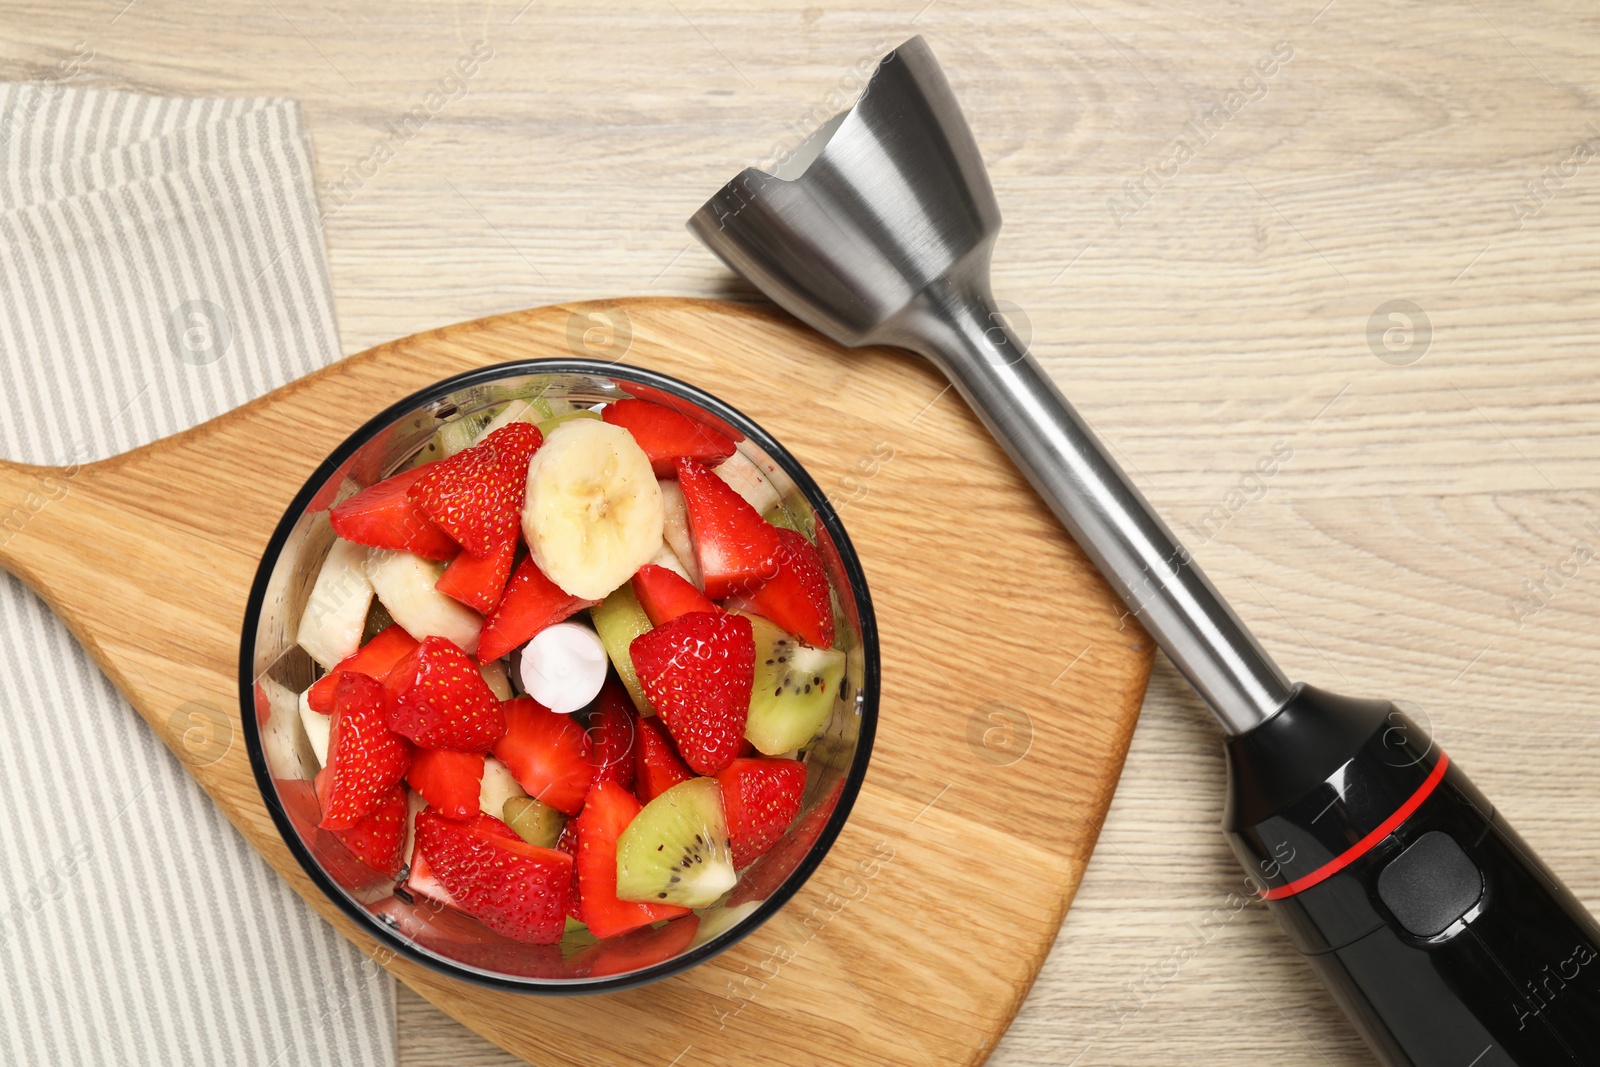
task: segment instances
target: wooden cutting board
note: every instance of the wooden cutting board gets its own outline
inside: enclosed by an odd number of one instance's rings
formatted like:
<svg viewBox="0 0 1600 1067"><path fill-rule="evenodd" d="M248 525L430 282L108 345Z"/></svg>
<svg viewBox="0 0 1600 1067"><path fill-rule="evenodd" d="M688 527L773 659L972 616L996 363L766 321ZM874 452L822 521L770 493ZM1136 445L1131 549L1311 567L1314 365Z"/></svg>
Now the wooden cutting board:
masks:
<svg viewBox="0 0 1600 1067"><path fill-rule="evenodd" d="M1120 625L1120 604L956 395L916 359L894 350L842 350L784 316L751 307L706 301L651 299L541 308L458 325L386 344L345 360L195 429L105 461L65 471L0 464L0 562L42 595L244 835L322 916L414 989L487 1038L540 1065L682 1067L715 1064L978 1064L995 1045L1030 986L1077 888L1113 792L1148 678L1154 648L1137 624ZM312 886L279 838L253 782L238 722L237 653L247 592L272 529L318 462L370 416L437 379L504 360L576 355L623 360L672 374L722 397L777 435L835 502L864 563L881 631L884 689L872 767L847 826L819 871L779 915L728 953L689 972L638 990L590 997L542 998L496 993L442 977L381 950Z"/></svg>

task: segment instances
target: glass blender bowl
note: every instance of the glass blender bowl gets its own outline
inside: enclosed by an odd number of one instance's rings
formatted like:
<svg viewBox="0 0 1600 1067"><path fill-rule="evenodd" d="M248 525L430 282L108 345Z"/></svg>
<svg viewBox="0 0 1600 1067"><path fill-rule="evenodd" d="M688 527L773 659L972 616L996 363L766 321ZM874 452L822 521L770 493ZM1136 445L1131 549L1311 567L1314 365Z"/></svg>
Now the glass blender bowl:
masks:
<svg viewBox="0 0 1600 1067"><path fill-rule="evenodd" d="M327 458L296 495L270 541L248 600L241 652L240 696L244 732L256 781L283 839L316 886L386 949L443 973L503 990L542 995L612 991L657 980L702 962L738 942L778 910L821 863L848 815L868 766L877 712L880 661L873 612L860 563L835 511L815 482L784 447L746 415L697 388L650 370L592 360L566 359L511 362L458 375L414 394L371 419ZM552 410L572 410L631 397L657 402L700 420L736 441L739 452L767 476L789 523L815 538L836 603L838 649L846 653L845 679L829 718L806 753L807 783L800 813L783 838L742 874L738 885L721 901L683 917L599 941L584 928L570 929L559 945L531 945L504 938L463 913L405 890L400 882L361 864L332 834L316 827L321 812L311 783L318 766L299 721L299 696L323 672L294 640L315 576L335 538L327 515L331 505L403 469L445 434L464 441L513 401L529 401Z"/></svg>

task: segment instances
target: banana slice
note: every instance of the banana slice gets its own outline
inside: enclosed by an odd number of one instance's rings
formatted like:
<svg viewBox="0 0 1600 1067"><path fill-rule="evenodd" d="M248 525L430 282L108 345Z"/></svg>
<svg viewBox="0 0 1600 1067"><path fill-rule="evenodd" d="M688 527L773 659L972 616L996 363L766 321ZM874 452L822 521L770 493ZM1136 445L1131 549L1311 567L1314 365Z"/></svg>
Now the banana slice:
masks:
<svg viewBox="0 0 1600 1067"><path fill-rule="evenodd" d="M268 767L273 777L293 780L314 778L318 768L318 762L300 721L297 694L270 678L263 678L257 683L269 709L269 716L259 730L262 749ZM197 758L216 758L221 754L211 751L212 735L206 730L197 740L197 747L189 751ZM190 738L186 733L182 738L186 746Z"/></svg>
<svg viewBox="0 0 1600 1067"><path fill-rule="evenodd" d="M511 686L504 661L496 660L486 663L479 663L479 670L485 681L498 700L511 700L515 695Z"/></svg>
<svg viewBox="0 0 1600 1067"><path fill-rule="evenodd" d="M665 519L662 495L648 458L627 430L593 419L575 419L562 423L553 430L531 461L522 521L525 538L539 569L566 593L583 599L600 601L656 555L662 545Z"/></svg>
<svg viewBox="0 0 1600 1067"><path fill-rule="evenodd" d="M663 542L657 554L650 562L656 565L671 570L698 588L701 587L686 565L677 555L668 542Z"/></svg>
<svg viewBox="0 0 1600 1067"><path fill-rule="evenodd" d="M515 779L507 766L491 756L485 759L484 771L480 785L480 809L500 819L506 800L515 797L522 797L527 795Z"/></svg>
<svg viewBox="0 0 1600 1067"><path fill-rule="evenodd" d="M309 706L309 690L298 697L298 711L303 728L319 766L325 766L327 762L327 751L330 739L332 715L316 712Z"/></svg>
<svg viewBox="0 0 1600 1067"><path fill-rule="evenodd" d="M727 483L759 513L764 513L779 501L779 494L767 475L757 463L742 452L736 452L711 470Z"/></svg>
<svg viewBox="0 0 1600 1067"><path fill-rule="evenodd" d="M695 555L688 522L686 499L677 480L662 480L659 485L663 497L665 512L664 537L672 553L681 565L674 568L658 559L657 563L678 571L699 589L703 590L704 584L699 572L698 561Z"/></svg>
<svg viewBox="0 0 1600 1067"><path fill-rule="evenodd" d="M482 616L437 590L436 585L446 565L402 551L374 549L369 551L364 571L378 598L396 622L418 640L434 635L448 639L470 655L476 653L483 620Z"/></svg>
<svg viewBox="0 0 1600 1067"><path fill-rule="evenodd" d="M364 571L367 548L336 538L320 570L299 623L297 641L325 670L354 653L359 646L373 591Z"/></svg>

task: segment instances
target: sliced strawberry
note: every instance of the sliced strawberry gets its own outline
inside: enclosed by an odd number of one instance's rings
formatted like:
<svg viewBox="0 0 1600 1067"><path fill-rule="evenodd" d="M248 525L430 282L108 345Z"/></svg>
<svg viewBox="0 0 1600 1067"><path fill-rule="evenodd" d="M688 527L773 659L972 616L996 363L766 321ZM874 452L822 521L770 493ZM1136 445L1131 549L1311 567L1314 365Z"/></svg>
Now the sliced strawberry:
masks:
<svg viewBox="0 0 1600 1067"><path fill-rule="evenodd" d="M430 519L476 557L486 556L516 541L530 458L542 443L540 431L530 423L514 422L492 433L482 443L423 468L427 472L409 488L410 498Z"/></svg>
<svg viewBox="0 0 1600 1067"><path fill-rule="evenodd" d="M405 789L400 786L396 786L385 795L381 797L371 813L351 827L331 831L361 862L379 872L391 876L398 874L402 864L408 811Z"/></svg>
<svg viewBox="0 0 1600 1067"><path fill-rule="evenodd" d="M321 821L325 792L324 783L329 776L325 766L311 780L274 778L273 783L277 796L277 808L282 811L301 838L315 849L314 843L319 834L317 824Z"/></svg>
<svg viewBox="0 0 1600 1067"><path fill-rule="evenodd" d="M485 682L477 664L448 639L430 636L394 668L384 685L390 703L389 724L394 731L423 747L482 753L492 748L505 732L505 721L500 702Z"/></svg>
<svg viewBox="0 0 1600 1067"><path fill-rule="evenodd" d="M540 631L596 603L571 596L545 576L530 555L517 568L506 587L503 599L482 628L478 653L480 660L487 662L500 658L530 640Z"/></svg>
<svg viewBox="0 0 1600 1067"><path fill-rule="evenodd" d="M435 812L423 811L416 819L417 845L436 878L443 884L458 908L504 936L533 944L554 944L563 936L569 901L573 859L560 851L540 848L505 837L484 824L497 821L488 816L471 823L456 823Z"/></svg>
<svg viewBox="0 0 1600 1067"><path fill-rule="evenodd" d="M524 697L504 702L505 735L494 747L494 755L507 766L513 776L527 793L569 815L578 814L596 771L590 739L581 724L571 716L551 712L530 698Z"/></svg>
<svg viewBox="0 0 1600 1067"><path fill-rule="evenodd" d="M641 718L636 722L637 736L635 755L635 784L636 794L641 803L648 803L671 787L694 777L656 718Z"/></svg>
<svg viewBox="0 0 1600 1067"><path fill-rule="evenodd" d="M327 776L320 827L331 830L350 829L369 815L394 787L402 781L411 761L411 747L388 727L383 687L367 675L346 671L338 676L328 750Z"/></svg>
<svg viewBox="0 0 1600 1067"><path fill-rule="evenodd" d="M479 753L424 748L416 750L406 780L433 809L448 818L459 820L470 819L478 813L482 778L484 770L484 756Z"/></svg>
<svg viewBox="0 0 1600 1067"><path fill-rule="evenodd" d="M437 877L418 846L414 845L408 874L403 886L407 891L453 907L458 906L454 898Z"/></svg>
<svg viewBox="0 0 1600 1067"><path fill-rule="evenodd" d="M387 801L384 797L372 812L351 828L340 830L313 829L303 838L323 870L336 884L365 898L369 893L380 895L392 884L396 871L379 870L356 852L356 847L369 852L372 859L379 864L387 863L389 856L377 847L368 848L362 828L371 822L384 837L383 828L387 820L380 817ZM294 783L311 791L318 810L328 794L329 771L325 768L310 781L299 780ZM395 846L397 855L403 848L405 812L401 812L401 839ZM396 788L404 795L403 788Z"/></svg>
<svg viewBox="0 0 1600 1067"><path fill-rule="evenodd" d="M629 973L670 960L689 950L695 942L701 920L698 915L691 914L659 927L637 929L620 937L603 940L588 946L571 958L571 973L592 977Z"/></svg>
<svg viewBox="0 0 1600 1067"><path fill-rule="evenodd" d="M577 826L577 819L570 819L566 824L558 841L557 849L573 857L574 861L571 884L571 892L568 915L574 920L579 919L581 898L578 872L576 862L578 845Z"/></svg>
<svg viewBox="0 0 1600 1067"><path fill-rule="evenodd" d="M721 787L724 811L728 821L734 866L741 870L765 853L787 830L799 812L806 779L806 768L799 760L762 758L742 759L735 760L716 776Z"/></svg>
<svg viewBox="0 0 1600 1067"><path fill-rule="evenodd" d="M642 400L626 399L609 403L601 413L605 422L625 428L649 458L658 478L675 478L674 459L681 457L697 460L708 466L714 466L735 453L735 443L703 423L671 409Z"/></svg>
<svg viewBox="0 0 1600 1067"><path fill-rule="evenodd" d="M752 690L754 661L753 629L749 619L739 615L692 612L651 630L632 641L630 653L643 687L688 765L700 774L716 774L736 758L743 740Z"/></svg>
<svg viewBox="0 0 1600 1067"><path fill-rule="evenodd" d="M840 780L828 795L816 802L768 852L741 874L739 882L730 895L727 907L732 908L753 900L766 900L786 881L816 844L841 799L845 783Z"/></svg>
<svg viewBox="0 0 1600 1067"><path fill-rule="evenodd" d="M524 840L511 827L499 818L481 812L470 821L474 831L503 839L507 841L518 842Z"/></svg>
<svg viewBox="0 0 1600 1067"><path fill-rule="evenodd" d="M430 559L445 560L453 558L460 549L456 542L410 499L410 490L435 464L426 464L393 476L366 489L333 507L329 514L334 532L347 541L376 548L407 551Z"/></svg>
<svg viewBox="0 0 1600 1067"><path fill-rule="evenodd" d="M747 439L739 429L711 412L687 402L680 396L643 383L629 383L628 391L636 398L648 401L669 409L691 413L694 418L734 441L741 442Z"/></svg>
<svg viewBox="0 0 1600 1067"><path fill-rule="evenodd" d="M722 609L676 572L656 564L645 564L632 578L632 589L653 626L657 626L690 612L720 613Z"/></svg>
<svg viewBox="0 0 1600 1067"><path fill-rule="evenodd" d="M792 530L776 528L780 544L774 575L759 587L743 595L743 600L752 610L817 647L830 648L834 639L834 613L828 584L819 552L804 536Z"/></svg>
<svg viewBox="0 0 1600 1067"><path fill-rule="evenodd" d="M518 541L514 538L503 546L481 557L476 557L463 549L445 570L436 584L438 590L484 615L492 613L502 600L511 573Z"/></svg>
<svg viewBox="0 0 1600 1067"><path fill-rule="evenodd" d="M601 781L591 787L582 811L577 820L577 868L580 897L579 918L597 938L611 937L654 922L687 914L689 909L676 906L639 904L621 901L617 896L617 839L642 808L633 794L617 782Z"/></svg>
<svg viewBox="0 0 1600 1067"><path fill-rule="evenodd" d="M414 842L404 887L413 894L418 894L447 905L458 906L454 898L433 872L418 844ZM505 823L484 814L480 813L465 821L472 827L511 840L522 840Z"/></svg>
<svg viewBox="0 0 1600 1067"><path fill-rule="evenodd" d="M419 642L396 623L382 630L353 654L340 662L326 675L311 686L307 696L310 708L325 715L333 712L334 691L340 671L351 671L364 674L380 682L385 681L395 665L418 646Z"/></svg>
<svg viewBox="0 0 1600 1067"><path fill-rule="evenodd" d="M679 483L685 497L691 536L708 598L716 599L753 589L773 575L780 544L775 528L722 479L694 460L680 459L675 462Z"/></svg>
<svg viewBox="0 0 1600 1067"><path fill-rule="evenodd" d="M636 777L635 766L636 716L629 694L614 674L607 678L588 720L587 726L592 748L591 758L596 768L595 781L616 781L631 791Z"/></svg>

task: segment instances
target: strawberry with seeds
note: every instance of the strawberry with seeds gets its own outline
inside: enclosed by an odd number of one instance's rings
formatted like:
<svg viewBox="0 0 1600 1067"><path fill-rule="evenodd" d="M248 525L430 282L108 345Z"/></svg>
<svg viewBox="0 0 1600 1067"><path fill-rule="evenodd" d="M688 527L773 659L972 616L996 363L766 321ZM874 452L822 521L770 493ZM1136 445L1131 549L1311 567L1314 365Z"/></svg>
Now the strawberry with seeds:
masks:
<svg viewBox="0 0 1600 1067"><path fill-rule="evenodd" d="M557 844L557 849L572 857L574 861L570 889L570 895L568 915L573 920L578 921L581 907L580 881L576 863L578 846L577 819L570 819L564 827Z"/></svg>
<svg viewBox="0 0 1600 1067"><path fill-rule="evenodd" d="M602 411L603 421L627 429L648 457L658 478L675 478L674 459L682 457L696 460L713 467L733 454L736 446L733 441L699 421L664 406L637 399L625 399L609 403Z"/></svg>
<svg viewBox="0 0 1600 1067"><path fill-rule="evenodd" d="M471 818L478 813L485 758L481 753L423 748L415 752L406 780L427 802L429 806L447 818L462 820Z"/></svg>
<svg viewBox="0 0 1600 1067"><path fill-rule="evenodd" d="M476 663L451 642L441 637L429 637L394 668L383 687L390 701L389 727L420 746L481 754L491 749L505 733L506 725L500 702L488 687Z"/></svg>
<svg viewBox="0 0 1600 1067"><path fill-rule="evenodd" d="M383 796L369 814L349 828L331 830L332 834L365 865L383 874L392 876L398 874L402 863L407 824L408 807L404 787L396 786Z"/></svg>
<svg viewBox="0 0 1600 1067"><path fill-rule="evenodd" d="M403 887L414 895L419 894L432 900L455 907L460 907L446 888L433 872L418 843L413 842L407 877ZM464 822L474 829L511 840L521 840L504 822L480 812Z"/></svg>
<svg viewBox="0 0 1600 1067"><path fill-rule="evenodd" d="M769 523L727 483L695 460L679 459L674 462L679 484L685 499L692 541L704 584L705 596L715 599L752 590L774 575L780 546L776 528Z"/></svg>
<svg viewBox="0 0 1600 1067"><path fill-rule="evenodd" d="M700 774L717 774L737 757L743 739L752 690L755 651L751 621L740 615L691 612L635 638L629 651L647 695L689 766Z"/></svg>
<svg viewBox="0 0 1600 1067"><path fill-rule="evenodd" d="M721 787L723 804L729 828L734 866L741 870L765 853L784 833L798 814L806 779L806 768L800 761L787 759L739 758L716 776Z"/></svg>
<svg viewBox="0 0 1600 1067"><path fill-rule="evenodd" d="M671 787L691 778L693 774L684 762L671 741L665 734L658 720L653 718L641 718L636 721L637 736L635 754L635 792L641 803L648 803Z"/></svg>
<svg viewBox="0 0 1600 1067"><path fill-rule="evenodd" d="M572 857L560 851L531 846L512 835L508 838L486 824L499 822L488 815L469 823L454 822L435 812L423 811L416 818L417 845L435 877L444 886L458 908L503 936L531 944L554 944L562 938L569 906L573 865Z"/></svg>
<svg viewBox="0 0 1600 1067"><path fill-rule="evenodd" d="M334 532L346 541L375 548L405 551L433 560L450 560L460 551L456 541L430 520L428 516L410 497L411 490L436 464L426 464L377 483L333 507L329 514Z"/></svg>
<svg viewBox="0 0 1600 1067"><path fill-rule="evenodd" d="M819 552L803 535L790 529L774 528L779 541L773 576L754 590L745 594L742 601L753 611L820 648L831 648L834 638L834 614L828 583Z"/></svg>
<svg viewBox="0 0 1600 1067"><path fill-rule="evenodd" d="M845 781L838 781L830 792L812 805L764 856L741 873L739 884L729 897L728 907L735 907L753 900L760 901L768 899L787 879L801 859L813 848L835 811L843 793Z"/></svg>
<svg viewBox="0 0 1600 1067"><path fill-rule="evenodd" d="M457 903L434 873L419 848L414 844L407 876L402 887L414 896L421 896L441 904L457 907Z"/></svg>
<svg viewBox="0 0 1600 1067"><path fill-rule="evenodd" d="M680 575L667 568L654 564L645 564L634 576L631 581L634 592L652 625L659 626L689 612L719 613L723 610Z"/></svg>
<svg viewBox="0 0 1600 1067"><path fill-rule="evenodd" d="M583 726L570 715L555 714L528 696L504 702L505 733L494 748L494 756L505 764L517 781L528 794L568 815L576 815L582 807L585 795L596 774L591 741Z"/></svg>
<svg viewBox="0 0 1600 1067"><path fill-rule="evenodd" d="M636 716L628 692L613 675L608 677L588 719L587 726L592 748L592 761L596 768L595 781L614 781L631 790L635 781Z"/></svg>
<svg viewBox="0 0 1600 1067"><path fill-rule="evenodd" d="M518 542L515 538L480 558L462 550L445 570L436 584L436 589L483 615L490 615L500 604L511 574Z"/></svg>
<svg viewBox="0 0 1600 1067"><path fill-rule="evenodd" d="M350 829L369 815L394 787L402 781L411 761L411 747L388 727L383 687L369 676L347 671L340 674L335 690L333 721L331 725L320 827L331 830Z"/></svg>
<svg viewBox="0 0 1600 1067"><path fill-rule="evenodd" d="M418 646L419 642L397 624L383 629L356 652L340 662L325 676L313 684L307 694L307 701L312 710L325 714L333 713L334 692L340 671L349 671L364 674L380 682L385 681L395 665Z"/></svg>
<svg viewBox="0 0 1600 1067"><path fill-rule="evenodd" d="M422 468L426 473L408 489L410 499L436 524L462 545L474 558L487 556L516 540L530 458L543 442L541 432L530 423L514 422L490 434L482 443Z"/></svg>
<svg viewBox="0 0 1600 1067"><path fill-rule="evenodd" d="M517 568L506 587L501 602L486 622L480 634L478 654L483 661L498 659L529 641L541 631L598 602L571 596L548 579L529 555Z"/></svg>

